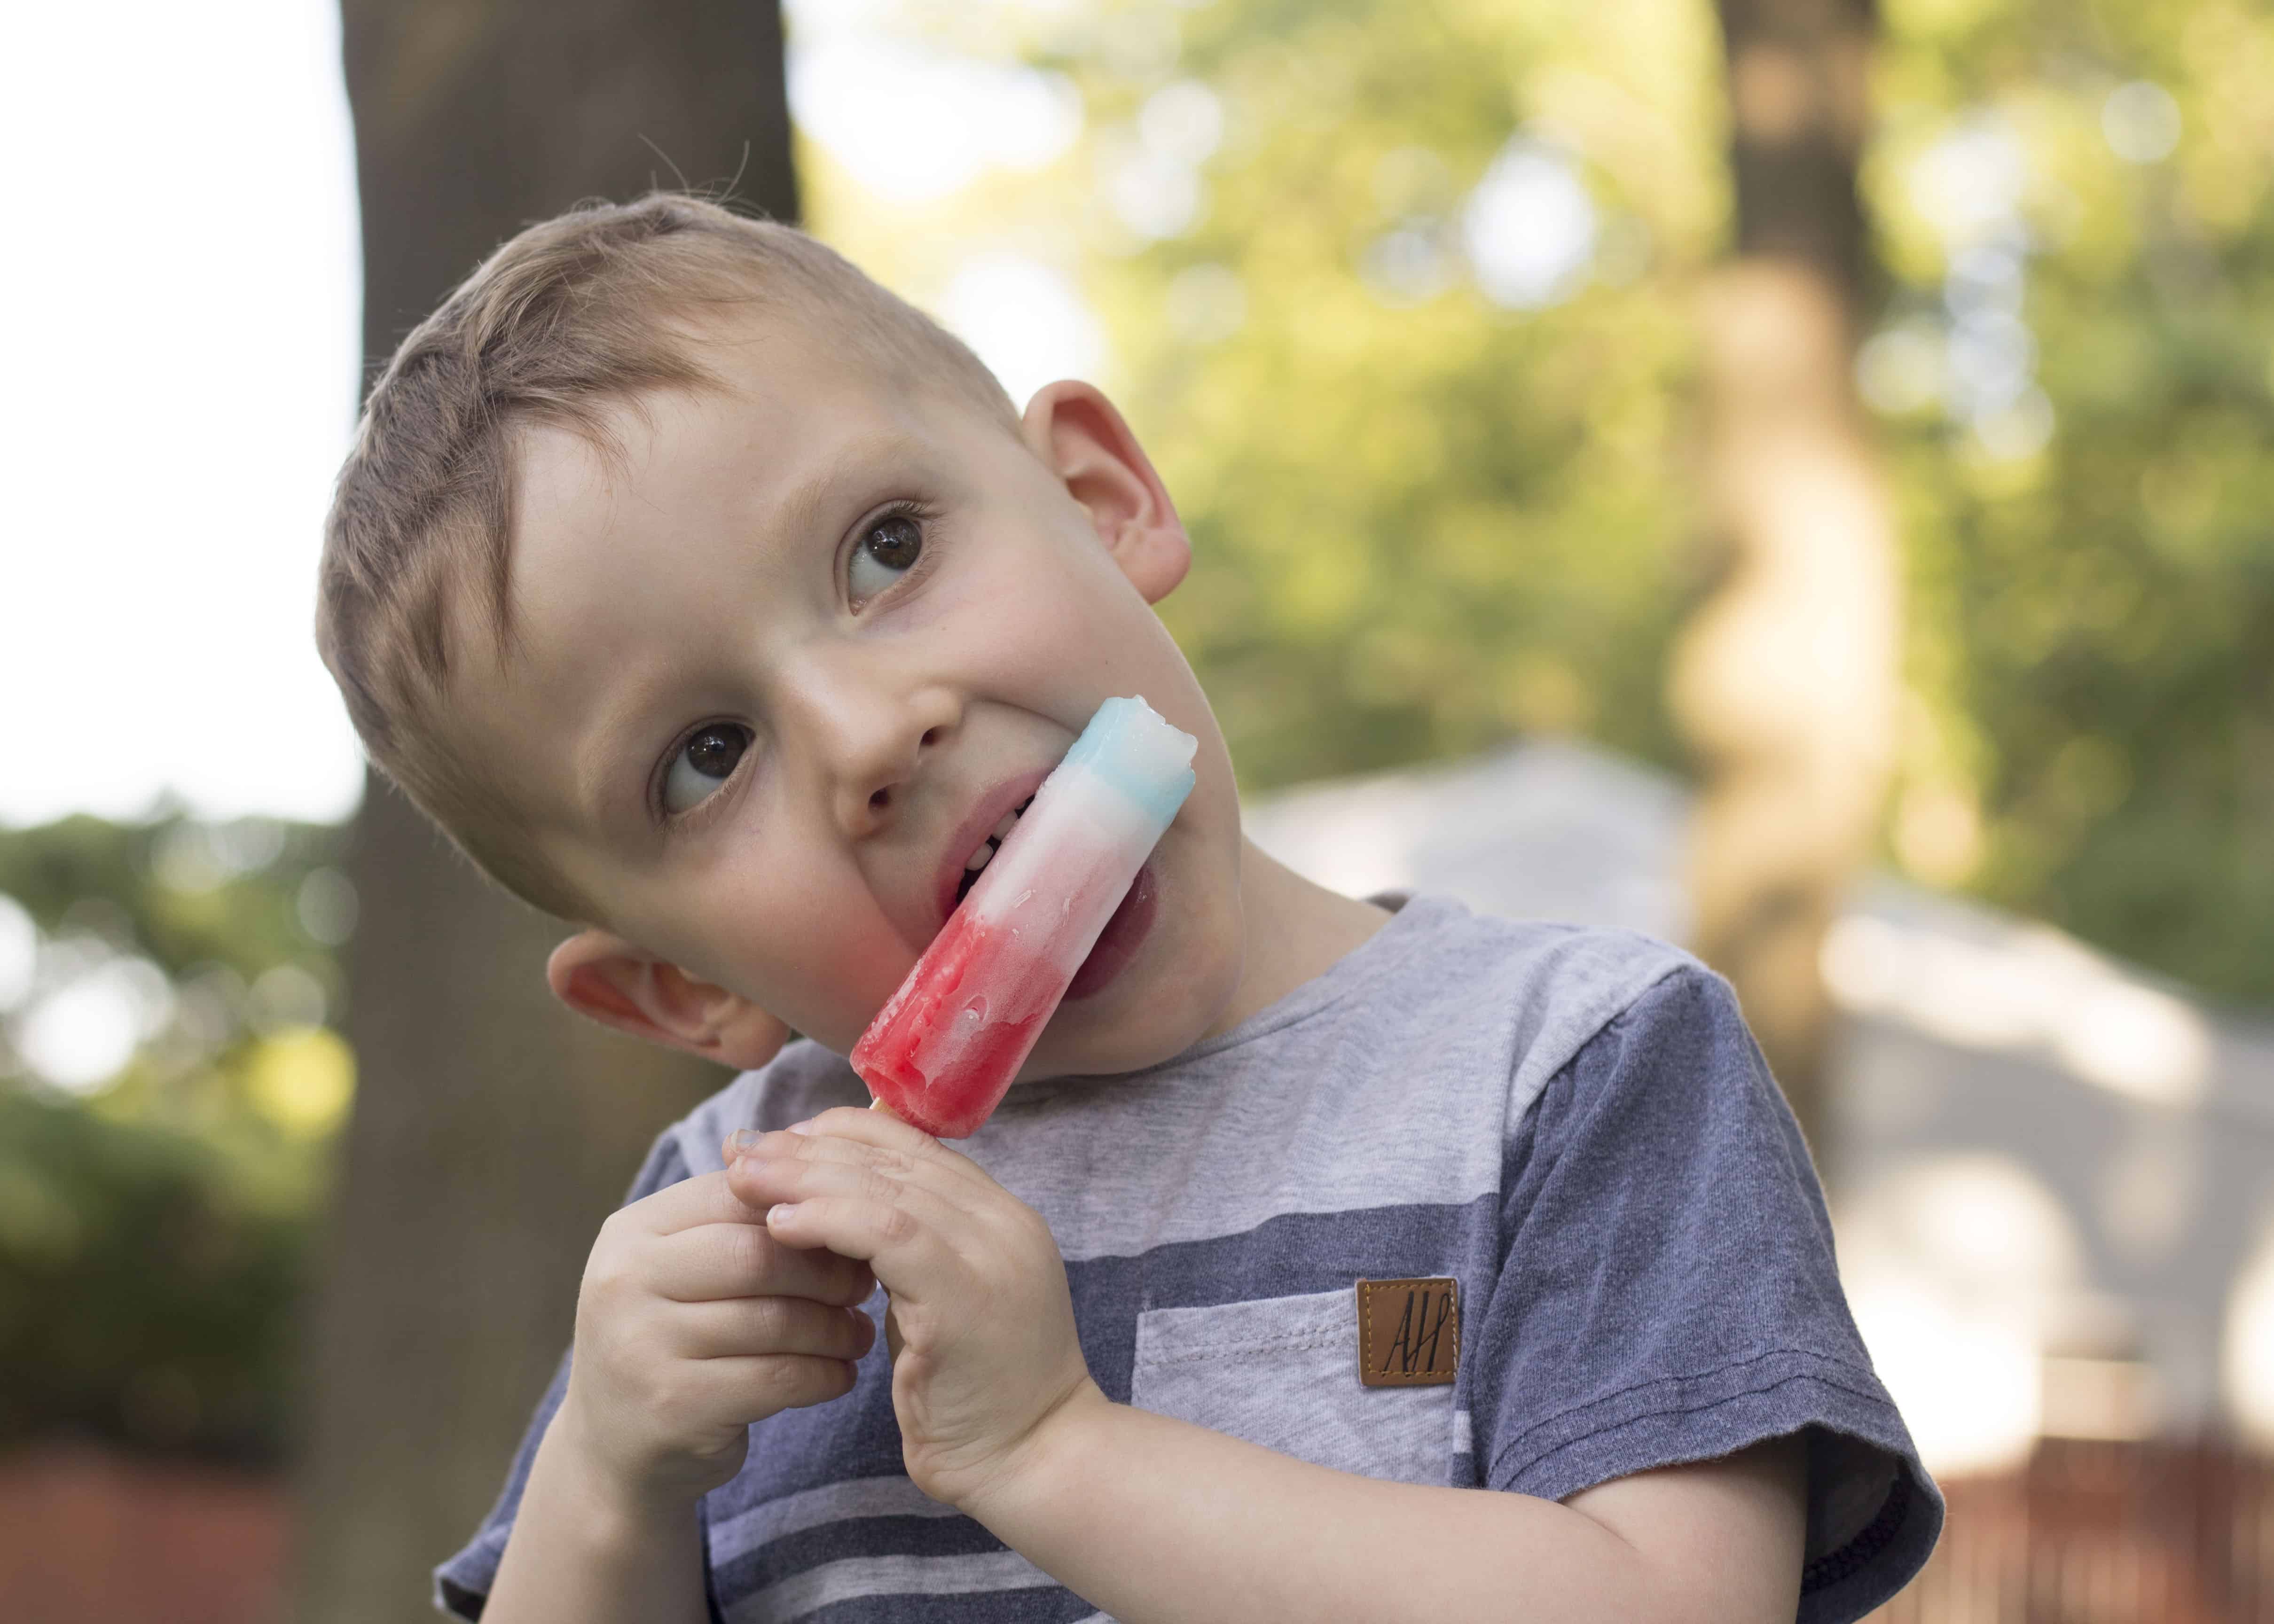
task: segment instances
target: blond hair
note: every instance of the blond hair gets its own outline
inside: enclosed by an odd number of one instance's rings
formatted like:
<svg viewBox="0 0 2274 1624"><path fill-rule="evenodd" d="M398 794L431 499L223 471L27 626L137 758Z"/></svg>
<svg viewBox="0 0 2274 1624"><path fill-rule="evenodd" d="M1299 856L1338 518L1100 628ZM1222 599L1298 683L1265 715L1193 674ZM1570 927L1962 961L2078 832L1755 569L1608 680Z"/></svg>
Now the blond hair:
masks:
<svg viewBox="0 0 2274 1624"><path fill-rule="evenodd" d="M824 245L787 224L744 217L703 198L659 192L625 205L589 204L525 229L502 245L407 335L369 395L327 520L319 585L317 643L370 757L492 877L533 905L563 918L591 920L590 905L536 855L528 823L497 784L451 754L440 722L456 660L452 604L470 598L501 657L514 645L510 596L514 434L526 425L563 425L611 453L608 410L650 391L720 387L695 355L693 325L735 307L817 317L894 381L948 389L1012 427L1018 414L999 383L968 347Z"/></svg>

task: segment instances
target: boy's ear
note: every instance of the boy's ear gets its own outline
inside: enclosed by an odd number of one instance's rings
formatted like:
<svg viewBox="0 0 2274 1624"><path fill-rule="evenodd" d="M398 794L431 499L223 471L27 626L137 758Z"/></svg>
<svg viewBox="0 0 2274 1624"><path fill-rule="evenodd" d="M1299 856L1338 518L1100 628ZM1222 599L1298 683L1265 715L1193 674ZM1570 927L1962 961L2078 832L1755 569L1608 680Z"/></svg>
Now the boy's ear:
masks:
<svg viewBox="0 0 2274 1624"><path fill-rule="evenodd" d="M1121 414L1095 385L1071 380L1049 384L1031 399L1022 420L1021 437L1034 455L1063 480L1069 492L1088 513L1099 536L1122 571L1148 603L1157 603L1180 583L1190 567L1191 544L1163 485Z"/></svg>
<svg viewBox="0 0 2274 1624"><path fill-rule="evenodd" d="M755 1069L771 1060L791 1034L787 1025L738 995L695 978L624 939L596 929L587 929L561 943L547 959L547 982L554 996L570 1009L619 1031L741 1070Z"/></svg>

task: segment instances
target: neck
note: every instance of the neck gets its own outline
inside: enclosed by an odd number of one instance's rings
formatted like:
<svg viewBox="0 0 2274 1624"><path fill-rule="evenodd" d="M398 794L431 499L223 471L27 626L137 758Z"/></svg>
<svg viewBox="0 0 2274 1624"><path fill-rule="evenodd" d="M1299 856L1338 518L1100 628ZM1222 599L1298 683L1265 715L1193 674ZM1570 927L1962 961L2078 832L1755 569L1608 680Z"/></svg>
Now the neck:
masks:
<svg viewBox="0 0 2274 1624"><path fill-rule="evenodd" d="M1240 886L1245 950L1241 978L1233 997L1206 1035L1213 1037L1233 1027L1324 972L1377 932L1392 917L1385 908L1322 888L1284 867L1243 837Z"/></svg>

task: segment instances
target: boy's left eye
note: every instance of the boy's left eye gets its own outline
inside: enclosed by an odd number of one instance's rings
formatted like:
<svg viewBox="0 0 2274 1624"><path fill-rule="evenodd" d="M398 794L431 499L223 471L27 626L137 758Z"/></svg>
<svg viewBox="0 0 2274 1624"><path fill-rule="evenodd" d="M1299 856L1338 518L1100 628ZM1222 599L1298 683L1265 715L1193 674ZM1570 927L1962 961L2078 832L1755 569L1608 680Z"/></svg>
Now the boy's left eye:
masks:
<svg viewBox="0 0 2274 1624"><path fill-rule="evenodd" d="M847 585L852 601L857 605L884 591L916 564L924 546L923 528L915 516L904 513L890 514L872 523L856 543L847 567Z"/></svg>
<svg viewBox="0 0 2274 1624"><path fill-rule="evenodd" d="M735 724L711 724L700 729L678 749L667 771L660 796L666 814L675 815L688 811L714 793L733 773L753 738L749 729Z"/></svg>

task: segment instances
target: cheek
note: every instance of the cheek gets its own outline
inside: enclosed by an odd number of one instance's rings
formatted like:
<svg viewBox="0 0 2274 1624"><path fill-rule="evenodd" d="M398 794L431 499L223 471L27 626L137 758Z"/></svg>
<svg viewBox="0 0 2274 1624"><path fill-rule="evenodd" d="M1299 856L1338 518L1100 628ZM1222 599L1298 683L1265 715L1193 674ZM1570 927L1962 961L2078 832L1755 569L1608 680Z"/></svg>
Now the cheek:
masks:
<svg viewBox="0 0 2274 1624"><path fill-rule="evenodd" d="M1078 730L1097 703L1109 696L1142 692L1175 720L1163 698L1174 701L1191 682L1180 656L1157 619L1094 541L1045 533L1025 537L1020 545L999 549L968 580L969 596L955 604L953 613L980 635L974 650L985 661L994 686L1028 708Z"/></svg>
<svg viewBox="0 0 2274 1624"><path fill-rule="evenodd" d="M681 915L716 968L708 976L840 1053L905 974L907 949L872 903L857 876L838 873L829 861L781 857L772 861L738 862L705 876Z"/></svg>

